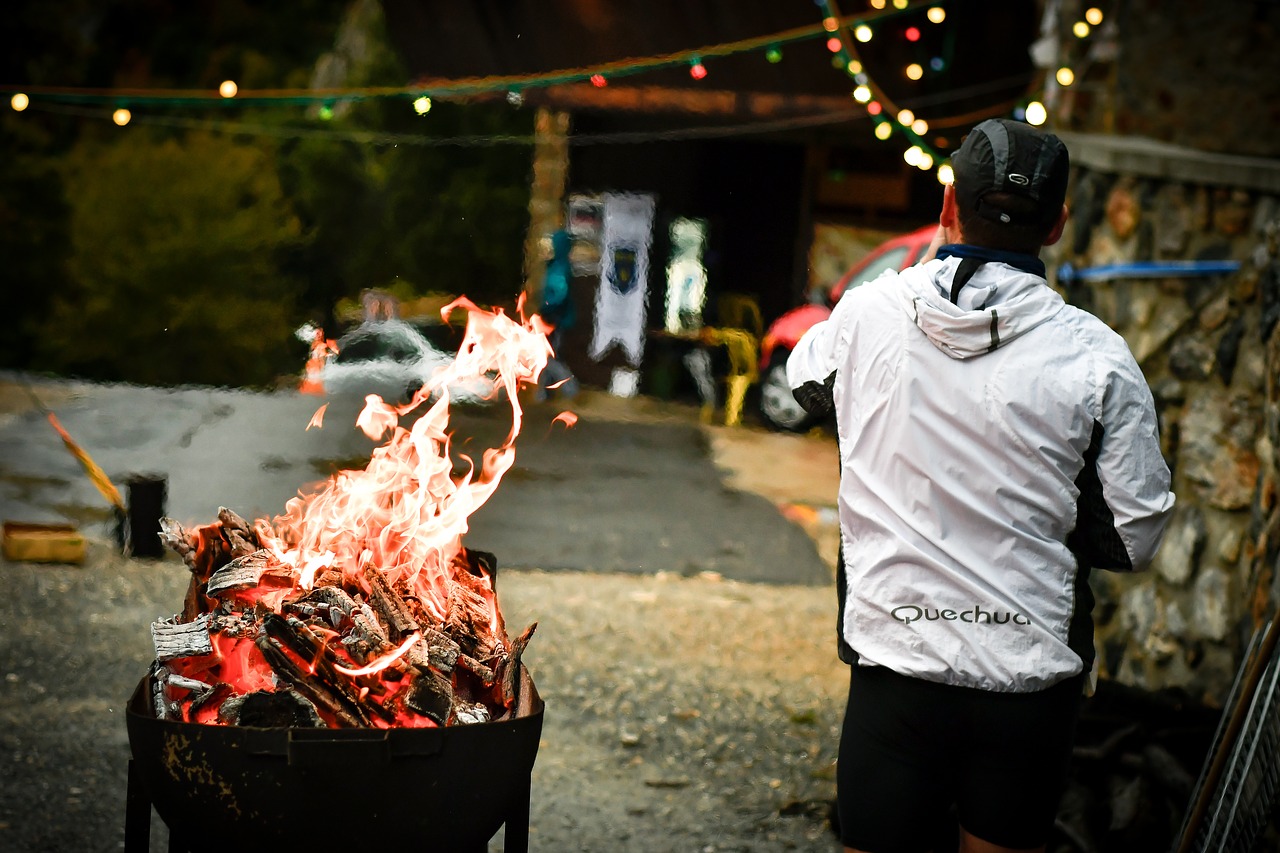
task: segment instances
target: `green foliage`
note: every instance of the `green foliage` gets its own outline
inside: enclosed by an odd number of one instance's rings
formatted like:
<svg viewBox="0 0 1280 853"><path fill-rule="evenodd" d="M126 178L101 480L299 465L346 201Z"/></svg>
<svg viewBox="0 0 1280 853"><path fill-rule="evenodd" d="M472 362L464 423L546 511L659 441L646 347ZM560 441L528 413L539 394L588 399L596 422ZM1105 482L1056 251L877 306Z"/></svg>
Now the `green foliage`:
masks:
<svg viewBox="0 0 1280 853"><path fill-rule="evenodd" d="M184 139L153 140L143 129L132 129L109 143L82 143L67 157L64 177L71 209L72 252L69 267L74 286L56 299L43 332L40 362L46 368L83 376L163 385L184 383L265 385L282 373L296 370L296 352L290 341L297 284L279 273L278 257L297 244L301 230L280 190L269 151L205 134L190 134Z"/></svg>
<svg viewBox="0 0 1280 853"><path fill-rule="evenodd" d="M254 127L253 135L185 130L191 117L181 106L134 108L134 122L122 129L91 113L36 110L0 115L0 276L11 321L0 347L0 366L144 383L262 385L299 370L305 353L292 330L309 319L335 334L334 307L370 287L390 288L408 298L429 293L465 294L480 304L510 303L521 289L531 150L525 143L474 147L352 140L351 132L419 135L425 138L530 135L532 116L501 101L438 104L419 117L408 98L351 103L326 122L296 106L251 109L230 105L207 120ZM21 6L8 33L0 33L0 65L9 80L54 85L215 88L222 79L235 79L243 89L315 86L313 72L324 67L334 87L401 86L410 78L386 37L379 4L373 0L301 0L278 9L248 0L171 4L148 0L65 0L62 18ZM58 62L51 61L40 45L58 45Z"/></svg>

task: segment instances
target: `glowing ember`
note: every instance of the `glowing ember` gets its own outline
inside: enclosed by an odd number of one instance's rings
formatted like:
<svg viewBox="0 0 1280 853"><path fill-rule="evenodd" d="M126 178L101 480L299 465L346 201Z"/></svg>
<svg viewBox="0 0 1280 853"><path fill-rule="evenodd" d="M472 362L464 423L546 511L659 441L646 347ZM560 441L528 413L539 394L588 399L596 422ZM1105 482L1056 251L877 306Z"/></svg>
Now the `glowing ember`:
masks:
<svg viewBox="0 0 1280 853"><path fill-rule="evenodd" d="M164 539L189 565L194 575L182 615L152 626L158 654L154 680L157 715L198 722L246 724L263 716L292 725L367 726L419 726L482 721L515 712L519 658L534 626L511 642L493 591L493 558L462 547L470 515L487 501L514 460L514 444L522 422L518 390L536 383L552 352L540 317L518 320L459 299L442 310L446 319L457 307L467 310L467 327L456 359L428 381L409 403L396 407L371 394L356 422L373 440L385 439L364 470L339 471L318 491L289 500L282 515L249 523L224 509L217 523L187 531L166 518ZM466 470L458 475L450 455L449 388L486 377L507 397L513 426L501 446L485 450L479 466L465 456ZM423 412L406 429L401 417L425 405ZM565 411L555 419L571 427L577 417ZM323 406L306 428L322 426Z"/></svg>

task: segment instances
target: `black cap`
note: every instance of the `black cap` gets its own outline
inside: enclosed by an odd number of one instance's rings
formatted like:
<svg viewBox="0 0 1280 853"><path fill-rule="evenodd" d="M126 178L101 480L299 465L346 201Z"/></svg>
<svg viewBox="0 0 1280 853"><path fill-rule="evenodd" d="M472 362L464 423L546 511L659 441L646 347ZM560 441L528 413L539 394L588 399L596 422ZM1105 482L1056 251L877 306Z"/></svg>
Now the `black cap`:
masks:
<svg viewBox="0 0 1280 853"><path fill-rule="evenodd" d="M1004 119L989 119L974 126L952 158L955 192L959 204L994 222L1015 225L1049 226L1055 222L1064 203L1069 175L1069 157L1066 147L1058 137L1021 122ZM992 192L1006 193L1027 200L1002 206L984 198Z"/></svg>

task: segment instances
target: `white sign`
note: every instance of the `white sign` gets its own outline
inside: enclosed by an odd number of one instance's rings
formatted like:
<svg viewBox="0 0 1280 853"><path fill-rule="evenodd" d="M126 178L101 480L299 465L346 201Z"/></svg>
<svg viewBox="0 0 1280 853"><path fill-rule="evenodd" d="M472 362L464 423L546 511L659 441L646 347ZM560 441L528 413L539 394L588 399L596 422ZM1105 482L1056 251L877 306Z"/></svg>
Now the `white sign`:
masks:
<svg viewBox="0 0 1280 853"><path fill-rule="evenodd" d="M599 361L614 344L621 345L633 367L639 365L643 357L648 291L647 284L649 255L656 197L645 194L610 194L604 194L603 231L600 284L597 291L594 332L588 354Z"/></svg>

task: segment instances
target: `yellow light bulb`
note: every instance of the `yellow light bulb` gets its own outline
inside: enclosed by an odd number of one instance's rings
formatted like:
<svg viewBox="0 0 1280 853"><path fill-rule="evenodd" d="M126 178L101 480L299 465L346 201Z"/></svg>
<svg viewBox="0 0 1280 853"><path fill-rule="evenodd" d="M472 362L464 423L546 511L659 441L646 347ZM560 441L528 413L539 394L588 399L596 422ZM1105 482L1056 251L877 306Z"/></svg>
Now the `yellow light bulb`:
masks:
<svg viewBox="0 0 1280 853"><path fill-rule="evenodd" d="M857 60L850 60L846 66L846 71L852 76L860 73L864 70L862 64Z"/></svg>
<svg viewBox="0 0 1280 853"><path fill-rule="evenodd" d="M1070 86L1075 81L1074 72L1068 67L1065 66L1058 69L1056 73L1055 78L1060 85L1064 87Z"/></svg>
<svg viewBox="0 0 1280 853"><path fill-rule="evenodd" d="M128 124L131 118L131 114L128 109L120 108L113 113L112 120L119 126L124 126Z"/></svg>
<svg viewBox="0 0 1280 853"><path fill-rule="evenodd" d="M869 4L872 8L877 9L884 9L886 5L886 0L869 0Z"/></svg>
<svg viewBox="0 0 1280 853"><path fill-rule="evenodd" d="M910 126L915 119L914 114L908 109L902 109L897 116L897 120L904 126Z"/></svg>
<svg viewBox="0 0 1280 853"><path fill-rule="evenodd" d="M1085 13L1085 20L1090 24L1097 27L1103 20L1103 13L1098 7L1090 7Z"/></svg>
<svg viewBox="0 0 1280 853"><path fill-rule="evenodd" d="M432 107L432 102L430 98L426 96L419 96L413 103L414 110L419 115L424 115L429 112Z"/></svg>
<svg viewBox="0 0 1280 853"><path fill-rule="evenodd" d="M854 31L854 35L857 40L864 43L869 42L872 38L873 34L871 28L865 25L859 25Z"/></svg>
<svg viewBox="0 0 1280 853"><path fill-rule="evenodd" d="M892 126L887 122L881 122L876 125L874 133L877 138L881 140L888 140L892 134Z"/></svg>
<svg viewBox="0 0 1280 853"><path fill-rule="evenodd" d="M908 4L908 0L893 0L893 4L896 9L905 9Z"/></svg>
<svg viewBox="0 0 1280 853"><path fill-rule="evenodd" d="M238 92L238 85L232 80L224 80L219 87L219 93L222 97L227 99L234 98Z"/></svg>
<svg viewBox="0 0 1280 853"><path fill-rule="evenodd" d="M928 131L929 127L927 122L923 119L916 119L912 122L911 127L912 131L918 136L924 136Z"/></svg>
<svg viewBox="0 0 1280 853"><path fill-rule="evenodd" d="M1027 105L1025 112L1026 121L1033 126L1041 126L1047 119L1047 109L1040 101L1033 101Z"/></svg>
<svg viewBox="0 0 1280 853"><path fill-rule="evenodd" d="M905 68L905 73L908 78L912 80L919 80L923 75L923 69L919 64L913 63Z"/></svg>
<svg viewBox="0 0 1280 853"><path fill-rule="evenodd" d="M15 93L11 99L11 107L16 111L20 112L26 109L29 105L29 97L23 93Z"/></svg>
<svg viewBox="0 0 1280 853"><path fill-rule="evenodd" d="M1073 24L1072 31L1077 38L1083 38L1087 37L1090 31L1090 27L1088 23L1084 21L1078 21Z"/></svg>
<svg viewBox="0 0 1280 853"><path fill-rule="evenodd" d="M916 166L923 155L922 149L918 146L913 145L906 150L903 155L904 160L910 165Z"/></svg>
<svg viewBox="0 0 1280 853"><path fill-rule="evenodd" d="M919 169L928 171L932 166L934 161L931 155L927 152L922 151L917 160L916 165Z"/></svg>
<svg viewBox="0 0 1280 853"><path fill-rule="evenodd" d="M872 96L871 90L866 85L861 85L856 87L853 93L854 99L861 103L866 103L870 101Z"/></svg>
<svg viewBox="0 0 1280 853"><path fill-rule="evenodd" d="M946 11L942 7L936 6L930 8L927 12L927 16L929 21L936 24L943 22L946 17Z"/></svg>
<svg viewBox="0 0 1280 853"><path fill-rule="evenodd" d="M942 184L948 185L954 182L954 172L952 166L948 163L943 163L936 171L937 180Z"/></svg>

